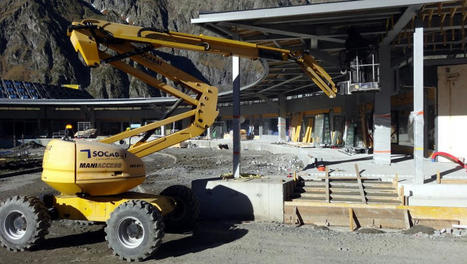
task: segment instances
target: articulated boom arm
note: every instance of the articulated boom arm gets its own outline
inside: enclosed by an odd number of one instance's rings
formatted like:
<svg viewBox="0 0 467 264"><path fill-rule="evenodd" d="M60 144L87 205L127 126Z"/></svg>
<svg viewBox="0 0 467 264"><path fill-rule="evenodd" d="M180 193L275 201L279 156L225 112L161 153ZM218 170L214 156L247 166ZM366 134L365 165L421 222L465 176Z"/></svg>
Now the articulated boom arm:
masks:
<svg viewBox="0 0 467 264"><path fill-rule="evenodd" d="M76 51L80 52L87 66L97 66L102 63L108 63L121 70L138 78L149 85L159 89L179 99L173 108L177 107L182 102L190 106L193 110L178 114L133 130L120 133L102 140L105 143L112 143L138 134L145 133L143 139L130 147L129 151L140 157L147 155L201 134L213 123L218 113L216 109L217 101L217 88L205 83L169 64L150 52L159 48L175 48L230 56L234 55L253 59L262 58L285 61L291 60L297 62L316 85L330 97L335 97L337 91L334 82L324 69L319 66L312 56L286 50L239 41L201 35L194 35L170 31L161 31L155 28L149 28L112 23L105 21L87 19L80 22L74 22L69 29L68 34ZM188 118L192 119L191 124L186 128L170 135L150 141L147 141L154 130L164 125ZM126 57L154 72L162 75L182 87L189 92L182 91L158 80L151 75L134 67L125 61Z"/></svg>

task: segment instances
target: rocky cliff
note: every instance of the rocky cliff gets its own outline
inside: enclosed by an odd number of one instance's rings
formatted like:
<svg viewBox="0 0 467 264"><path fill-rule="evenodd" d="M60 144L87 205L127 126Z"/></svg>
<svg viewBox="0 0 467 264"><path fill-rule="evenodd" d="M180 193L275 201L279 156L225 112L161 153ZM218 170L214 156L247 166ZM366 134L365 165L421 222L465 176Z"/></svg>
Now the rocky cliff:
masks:
<svg viewBox="0 0 467 264"><path fill-rule="evenodd" d="M0 0L0 78L56 84L77 83L97 98L138 97L159 96L158 92L132 77L106 65L96 68L88 68L80 61L66 35L66 30L71 22L85 18L95 18L116 22L155 27L195 34L214 35L198 26L190 24L190 19L198 16L199 11L214 11L233 10L302 4L308 1L295 0L240 0L234 1L202 0L40 0ZM182 66L184 70L219 87L221 91L230 89L230 60L222 57L192 52L176 50L160 55L175 65ZM261 65L257 62L244 62L243 67L243 83L252 82L261 75Z"/></svg>

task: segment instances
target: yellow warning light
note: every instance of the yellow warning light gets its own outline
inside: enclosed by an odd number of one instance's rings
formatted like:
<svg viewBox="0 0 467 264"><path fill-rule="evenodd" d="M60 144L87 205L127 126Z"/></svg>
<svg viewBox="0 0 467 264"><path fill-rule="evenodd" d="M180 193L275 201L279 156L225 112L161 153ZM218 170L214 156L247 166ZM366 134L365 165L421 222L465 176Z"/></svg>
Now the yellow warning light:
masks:
<svg viewBox="0 0 467 264"><path fill-rule="evenodd" d="M72 129L72 125L70 124L68 124L64 127L67 129Z"/></svg>

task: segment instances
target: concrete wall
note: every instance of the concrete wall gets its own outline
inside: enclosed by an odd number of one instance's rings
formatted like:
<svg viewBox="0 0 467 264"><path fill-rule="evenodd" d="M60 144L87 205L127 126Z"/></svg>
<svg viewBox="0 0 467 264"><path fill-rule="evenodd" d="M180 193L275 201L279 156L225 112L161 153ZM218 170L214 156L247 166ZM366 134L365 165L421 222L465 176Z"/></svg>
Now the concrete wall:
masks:
<svg viewBox="0 0 467 264"><path fill-rule="evenodd" d="M438 68L438 106L437 129L437 150L450 153L455 156L467 159L467 77L467 65L456 65L454 66L444 66Z"/></svg>
<svg viewBox="0 0 467 264"><path fill-rule="evenodd" d="M266 221L283 222L283 206L285 192L288 188L281 179L275 178L245 179L234 179L222 180L218 178L212 179L203 179L192 181L192 189L200 204L200 217L204 219L232 219L245 220Z"/></svg>

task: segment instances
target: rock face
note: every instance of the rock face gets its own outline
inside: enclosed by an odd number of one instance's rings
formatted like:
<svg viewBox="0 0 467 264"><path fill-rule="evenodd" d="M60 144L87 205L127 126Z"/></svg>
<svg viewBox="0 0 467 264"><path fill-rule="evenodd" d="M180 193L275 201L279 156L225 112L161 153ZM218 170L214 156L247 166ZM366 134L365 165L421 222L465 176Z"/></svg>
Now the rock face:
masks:
<svg viewBox="0 0 467 264"><path fill-rule="evenodd" d="M130 76L108 65L104 65L96 68L88 68L79 59L66 35L66 30L72 21L78 21L85 18L92 18L171 30L195 34L213 35L213 33L204 30L198 26L190 24L190 19L198 16L199 11L213 11L233 10L303 4L308 1L268 0L240 0L234 1L200 0L72 0L0 0L0 78L56 84L73 83L79 84L96 98L139 97L160 96L159 92ZM206 54L175 50L160 55L174 65L181 66L185 71L218 87L223 91L230 89L231 75L230 59ZM242 68L242 84L250 83L260 77L262 68L259 62L244 61Z"/></svg>

